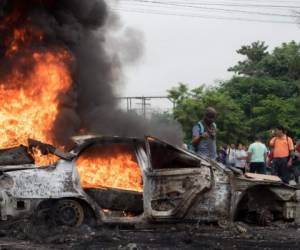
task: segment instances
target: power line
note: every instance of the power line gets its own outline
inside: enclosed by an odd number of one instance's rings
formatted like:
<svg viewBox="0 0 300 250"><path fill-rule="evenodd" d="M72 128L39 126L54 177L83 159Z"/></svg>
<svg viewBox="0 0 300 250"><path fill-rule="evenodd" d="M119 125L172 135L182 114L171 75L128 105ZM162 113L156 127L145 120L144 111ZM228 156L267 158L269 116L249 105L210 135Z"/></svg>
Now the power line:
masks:
<svg viewBox="0 0 300 250"><path fill-rule="evenodd" d="M222 2L224 3L200 2L185 2L187 1L181 2L177 2L171 1L173 2L166 2L169 4L177 4L181 6L189 5L194 6L216 6L235 7L240 7L253 8L251 7L258 8L281 8L279 9L286 8L299 8L300 10L300 5L280 5L260 4L251 4L245 3L247 4L235 3L228 3ZM137 3L143 2L145 3L147 1L135 0L123 0L120 2Z"/></svg>
<svg viewBox="0 0 300 250"><path fill-rule="evenodd" d="M300 16L275 13L262 12L252 11L243 10L235 9L214 8L210 7L206 7L198 6L183 4L179 4L168 2L155 1L151 0L138 0L140 2L144 3L148 3L165 6L170 6L175 7L173 6L180 7L184 7L197 9L208 10L218 11L234 13L247 14L258 15L269 16L284 17L293 18L297 18ZM138 1L136 0L131 0L135 2Z"/></svg>
<svg viewBox="0 0 300 250"><path fill-rule="evenodd" d="M181 17L200 18L206 19L225 20L243 21L248 22L267 23L286 24L295 24L295 22L283 21L270 20L254 19L248 18L228 17L217 16L201 15L196 15L191 13L187 14L181 13L173 13L160 11L150 10L144 10L138 9L140 10L132 9L112 8L111 9L111 10L116 11L127 12L131 13L144 14L152 14L166 16L176 16Z"/></svg>
<svg viewBox="0 0 300 250"><path fill-rule="evenodd" d="M291 0L230 0L228 1L237 2L257 2L262 3L260 2L276 3L291 3L291 4L295 3L299 3L299 0L293 0L295 1Z"/></svg>
<svg viewBox="0 0 300 250"><path fill-rule="evenodd" d="M257 3L255 2L259 3L266 2L269 4L279 3L281 4L285 3L283 4L295 4L295 3L299 4L299 0L293 0L295 1L291 0L230 0L228 1L235 2L243 2L241 3L249 2L254 3L252 2ZM225 1L227 0L222 0ZM198 2L197 0L196 2Z"/></svg>

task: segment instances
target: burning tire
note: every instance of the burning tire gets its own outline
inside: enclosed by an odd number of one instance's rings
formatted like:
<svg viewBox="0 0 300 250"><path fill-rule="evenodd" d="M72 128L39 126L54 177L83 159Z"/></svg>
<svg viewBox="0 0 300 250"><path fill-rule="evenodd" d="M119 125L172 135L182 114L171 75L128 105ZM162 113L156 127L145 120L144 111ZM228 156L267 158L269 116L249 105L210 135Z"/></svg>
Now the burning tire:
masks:
<svg viewBox="0 0 300 250"><path fill-rule="evenodd" d="M54 206L52 215L54 220L56 224L60 225L64 225L72 227L76 227L81 225L83 223L85 215L84 213L84 209L81 204L77 201L73 200L58 200Z"/></svg>

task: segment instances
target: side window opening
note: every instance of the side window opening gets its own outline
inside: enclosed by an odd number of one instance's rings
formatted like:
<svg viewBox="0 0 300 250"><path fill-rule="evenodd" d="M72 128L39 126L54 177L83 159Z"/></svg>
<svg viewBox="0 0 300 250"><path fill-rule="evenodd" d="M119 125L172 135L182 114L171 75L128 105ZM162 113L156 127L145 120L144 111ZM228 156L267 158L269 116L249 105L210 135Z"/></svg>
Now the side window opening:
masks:
<svg viewBox="0 0 300 250"><path fill-rule="evenodd" d="M183 151L178 150L177 148L170 145L169 144L154 140L149 140L151 159L152 168L155 169L169 169L192 168L199 168L201 163L200 160L195 157L191 156Z"/></svg>

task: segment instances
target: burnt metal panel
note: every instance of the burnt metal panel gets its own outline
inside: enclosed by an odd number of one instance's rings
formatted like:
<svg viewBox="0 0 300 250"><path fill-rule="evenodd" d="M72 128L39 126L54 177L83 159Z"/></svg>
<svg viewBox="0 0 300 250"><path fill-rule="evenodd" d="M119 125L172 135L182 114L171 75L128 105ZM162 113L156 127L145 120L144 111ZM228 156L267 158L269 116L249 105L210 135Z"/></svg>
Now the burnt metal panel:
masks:
<svg viewBox="0 0 300 250"><path fill-rule="evenodd" d="M143 194L139 192L124 190L112 188L101 188L93 189L95 188L83 189L90 197L98 203L100 207L106 209L119 211L128 212L139 214L143 213Z"/></svg>
<svg viewBox="0 0 300 250"><path fill-rule="evenodd" d="M151 178L151 192L149 193L150 197L145 197L150 203L150 214L154 220L176 219L183 218L188 212L190 207L195 204L195 200L199 195L208 191L211 187L211 173L209 168L203 166L203 169L182 169L158 171L152 172L148 178Z"/></svg>
<svg viewBox="0 0 300 250"><path fill-rule="evenodd" d="M39 168L26 170L22 170L10 172L6 173L13 179L14 183L13 187L8 191L11 196L18 198L36 199L47 198L55 198L70 197L79 196L74 184L73 179L74 164L67 162L63 161L59 161L56 166L51 166L47 168Z"/></svg>
<svg viewBox="0 0 300 250"><path fill-rule="evenodd" d="M211 189L207 192L198 196L196 200L194 201L193 205L189 211L187 217L190 219L195 219L198 221L213 221L217 220L221 218L229 218L230 214L231 206L230 208L231 202L231 194L232 190L230 182L230 177L219 168L213 168L213 180Z"/></svg>

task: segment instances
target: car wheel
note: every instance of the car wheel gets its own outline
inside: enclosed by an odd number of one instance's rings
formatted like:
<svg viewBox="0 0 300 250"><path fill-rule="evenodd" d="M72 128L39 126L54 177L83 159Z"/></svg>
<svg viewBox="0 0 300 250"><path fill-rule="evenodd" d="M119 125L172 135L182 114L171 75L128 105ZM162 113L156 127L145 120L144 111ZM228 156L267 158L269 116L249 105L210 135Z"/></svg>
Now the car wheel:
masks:
<svg viewBox="0 0 300 250"><path fill-rule="evenodd" d="M55 203L53 210L53 218L56 224L61 225L69 226L71 227L75 227L79 226L83 223L85 215L84 213L84 209L81 204L77 201L73 200L60 200Z"/></svg>

